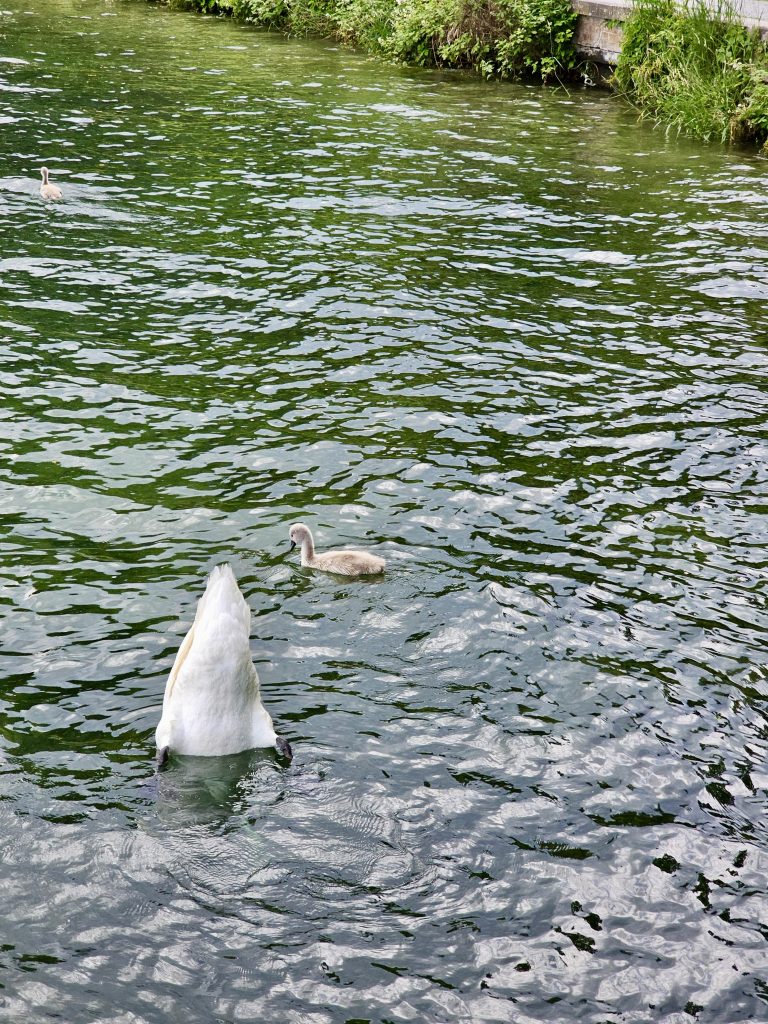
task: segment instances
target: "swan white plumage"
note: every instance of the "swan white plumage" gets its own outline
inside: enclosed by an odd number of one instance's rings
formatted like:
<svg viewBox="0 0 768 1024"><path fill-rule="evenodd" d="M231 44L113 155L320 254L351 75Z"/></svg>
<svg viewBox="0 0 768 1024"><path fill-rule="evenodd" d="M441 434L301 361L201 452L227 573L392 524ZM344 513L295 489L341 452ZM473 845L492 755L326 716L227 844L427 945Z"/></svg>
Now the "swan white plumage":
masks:
<svg viewBox="0 0 768 1024"><path fill-rule="evenodd" d="M159 760L162 764L170 752L184 755L213 756L235 753L256 747L276 746L281 753L290 757L290 748L286 741L277 737L269 714L261 703L259 679L251 658L250 643L251 613L229 565L214 567L198 606L194 621L179 649L166 685L162 715L155 734Z"/></svg>
<svg viewBox="0 0 768 1024"><path fill-rule="evenodd" d="M329 551L321 554L315 554L313 537L309 528L301 523L295 523L289 529L289 536L291 543L291 550L297 545L301 545L301 566L347 576L355 576L382 573L385 568L385 560L368 552L350 549Z"/></svg>

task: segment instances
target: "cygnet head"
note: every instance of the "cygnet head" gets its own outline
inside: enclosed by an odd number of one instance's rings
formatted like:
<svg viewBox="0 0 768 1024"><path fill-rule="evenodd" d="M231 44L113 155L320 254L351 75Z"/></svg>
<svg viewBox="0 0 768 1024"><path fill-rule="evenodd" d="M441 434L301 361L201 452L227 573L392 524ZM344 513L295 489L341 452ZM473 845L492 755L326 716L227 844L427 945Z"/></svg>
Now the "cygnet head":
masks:
<svg viewBox="0 0 768 1024"><path fill-rule="evenodd" d="M296 546L303 546L306 541L313 545L311 532L307 526L301 523L294 523L289 529L289 536L291 543L291 550Z"/></svg>
<svg viewBox="0 0 768 1024"><path fill-rule="evenodd" d="M49 175L49 171L47 167L42 167L40 171L43 182L46 183Z"/></svg>

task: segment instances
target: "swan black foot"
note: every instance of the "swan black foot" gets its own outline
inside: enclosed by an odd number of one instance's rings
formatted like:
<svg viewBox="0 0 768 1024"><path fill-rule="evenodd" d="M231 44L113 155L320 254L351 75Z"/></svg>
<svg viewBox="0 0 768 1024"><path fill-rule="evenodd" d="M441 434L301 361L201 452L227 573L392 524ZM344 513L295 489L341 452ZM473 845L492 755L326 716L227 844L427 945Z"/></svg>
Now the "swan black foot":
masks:
<svg viewBox="0 0 768 1024"><path fill-rule="evenodd" d="M293 756L290 743L282 737L277 737L276 740L275 746L278 753L289 761L291 761Z"/></svg>
<svg viewBox="0 0 768 1024"><path fill-rule="evenodd" d="M165 746L158 749L157 756L157 767L160 768L164 766L169 760L170 750L169 746Z"/></svg>

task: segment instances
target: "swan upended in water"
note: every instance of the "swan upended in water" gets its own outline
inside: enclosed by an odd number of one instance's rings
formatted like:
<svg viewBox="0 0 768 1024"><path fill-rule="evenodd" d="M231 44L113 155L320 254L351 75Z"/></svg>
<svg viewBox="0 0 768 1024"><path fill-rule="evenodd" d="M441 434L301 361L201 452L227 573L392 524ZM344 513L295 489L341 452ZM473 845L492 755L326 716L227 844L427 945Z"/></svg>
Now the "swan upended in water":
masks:
<svg viewBox="0 0 768 1024"><path fill-rule="evenodd" d="M198 605L194 621L179 649L166 685L161 718L156 730L158 760L162 764L171 752L182 755L213 756L235 753L257 747L275 747L285 756L291 757L290 745L275 733L270 715L261 703L259 679L251 658L250 643L251 613L229 565L214 567Z"/></svg>
<svg viewBox="0 0 768 1024"><path fill-rule="evenodd" d="M301 545L301 565L307 567L346 576L355 576L382 573L385 568L385 560L367 552L356 550L334 550L319 554L315 553L312 533L306 525L296 522L289 528L289 537L291 541L291 550L297 545Z"/></svg>
<svg viewBox="0 0 768 1024"><path fill-rule="evenodd" d="M42 183L40 187L40 195L44 200L57 201L63 199L63 193L59 187L49 182L49 171L47 167L43 167L41 170Z"/></svg>

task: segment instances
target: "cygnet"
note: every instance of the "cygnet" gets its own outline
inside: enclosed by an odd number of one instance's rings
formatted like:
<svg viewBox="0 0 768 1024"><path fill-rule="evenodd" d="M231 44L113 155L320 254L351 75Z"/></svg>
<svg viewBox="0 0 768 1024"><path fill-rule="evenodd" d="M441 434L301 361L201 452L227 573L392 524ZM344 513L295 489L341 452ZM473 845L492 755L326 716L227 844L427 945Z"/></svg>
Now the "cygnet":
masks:
<svg viewBox="0 0 768 1024"><path fill-rule="evenodd" d="M356 576L382 573L385 568L385 560L380 557L364 551L354 550L334 550L319 554L315 554L313 537L309 528L300 522L290 526L289 537L291 541L291 550L299 544L301 548L301 566L347 576Z"/></svg>
<svg viewBox="0 0 768 1024"><path fill-rule="evenodd" d="M43 199L49 201L60 201L63 197L63 193L59 187L49 182L49 171L47 167L43 167L41 170L42 183L40 187L40 194Z"/></svg>

